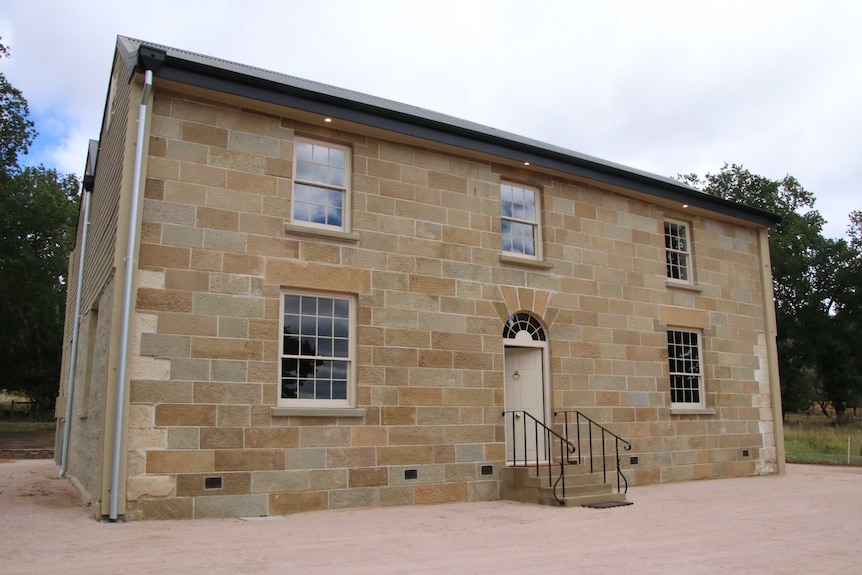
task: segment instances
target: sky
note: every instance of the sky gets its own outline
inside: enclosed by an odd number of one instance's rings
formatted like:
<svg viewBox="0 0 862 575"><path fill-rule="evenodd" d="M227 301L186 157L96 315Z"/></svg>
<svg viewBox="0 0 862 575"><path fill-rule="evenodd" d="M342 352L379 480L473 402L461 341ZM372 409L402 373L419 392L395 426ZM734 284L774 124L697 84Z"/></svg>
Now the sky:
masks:
<svg viewBox="0 0 862 575"><path fill-rule="evenodd" d="M98 138L117 35L124 35L345 88L444 113L663 176L715 173L733 162L772 180L792 175L817 198L815 207L827 221L823 235L834 238L845 235L851 210L862 210L862 11L862 2L829 0L620 1L402 0L150 0L130 3L92 0L0 0L0 34L12 57L0 60L0 72L27 97L39 137L23 163L51 166L65 173L82 174L89 139Z"/></svg>

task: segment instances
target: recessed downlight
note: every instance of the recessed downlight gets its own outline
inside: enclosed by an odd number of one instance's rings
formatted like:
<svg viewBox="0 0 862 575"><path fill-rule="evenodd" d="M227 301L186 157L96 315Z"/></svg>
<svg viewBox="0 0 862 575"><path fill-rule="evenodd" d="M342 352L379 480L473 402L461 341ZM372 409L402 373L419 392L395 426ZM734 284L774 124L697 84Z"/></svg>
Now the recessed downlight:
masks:
<svg viewBox="0 0 862 575"><path fill-rule="evenodd" d="M324 122L329 123L331 123L333 121L332 118L326 117L328 118L324 118Z"/></svg>

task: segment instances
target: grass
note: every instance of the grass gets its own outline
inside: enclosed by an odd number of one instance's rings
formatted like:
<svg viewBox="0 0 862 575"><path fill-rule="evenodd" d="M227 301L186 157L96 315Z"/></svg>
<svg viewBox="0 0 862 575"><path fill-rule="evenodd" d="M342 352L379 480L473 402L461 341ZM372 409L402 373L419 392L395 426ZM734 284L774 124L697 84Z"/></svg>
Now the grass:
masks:
<svg viewBox="0 0 862 575"><path fill-rule="evenodd" d="M850 442L850 465L862 465L862 420L853 420L844 425L836 426L831 419L821 415L788 414L784 426L786 457L787 462L848 464L848 437Z"/></svg>
<svg viewBox="0 0 862 575"><path fill-rule="evenodd" d="M57 423L53 421L0 421L0 432L26 432L37 431L47 429L54 429Z"/></svg>

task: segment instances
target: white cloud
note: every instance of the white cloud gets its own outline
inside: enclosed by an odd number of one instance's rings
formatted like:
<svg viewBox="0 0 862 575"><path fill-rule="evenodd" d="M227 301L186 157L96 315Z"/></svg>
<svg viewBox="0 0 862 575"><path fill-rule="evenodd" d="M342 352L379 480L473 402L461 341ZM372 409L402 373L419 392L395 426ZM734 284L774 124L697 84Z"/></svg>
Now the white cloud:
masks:
<svg viewBox="0 0 862 575"><path fill-rule="evenodd" d="M717 172L725 162L739 163L772 179L791 173L818 198L817 207L829 221L827 236L843 235L850 209L862 209L860 182L862 74L857 73L862 59L862 6L850 1L812 2L791 1L568 1L527 3L511 0L366 1L244 0L241 11L235 2L150 0L145 6L93 0L5 0L0 26L3 42L13 47L13 58L0 63L9 80L24 91L35 117L51 119L50 130L38 125L41 133L54 136L41 153L63 171L81 172L88 138L97 137L117 33L376 95L454 115L660 174Z"/></svg>

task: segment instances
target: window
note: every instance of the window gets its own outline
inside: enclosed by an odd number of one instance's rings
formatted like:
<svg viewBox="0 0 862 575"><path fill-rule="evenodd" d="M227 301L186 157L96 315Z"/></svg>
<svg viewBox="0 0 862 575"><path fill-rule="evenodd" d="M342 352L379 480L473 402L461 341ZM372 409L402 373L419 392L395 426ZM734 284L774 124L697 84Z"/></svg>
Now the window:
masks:
<svg viewBox="0 0 862 575"><path fill-rule="evenodd" d="M294 179L292 205L292 221L298 224L324 228L332 228L348 231L349 205L348 180L350 172L350 159L349 148L321 142L297 139L294 144Z"/></svg>
<svg viewBox="0 0 862 575"><path fill-rule="evenodd" d="M534 341L546 341L544 329L536 318L529 314L521 312L511 315L503 327L503 339L517 339L519 334L523 333L527 339Z"/></svg>
<svg viewBox="0 0 862 575"><path fill-rule="evenodd" d="M678 407L701 408L705 407L701 359L702 355L699 340L699 333L695 331L667 330L671 402L671 407Z"/></svg>
<svg viewBox="0 0 862 575"><path fill-rule="evenodd" d="M683 282L691 283L690 263L691 257L688 225L681 222L666 220L664 224L664 229L666 252L667 279L676 280Z"/></svg>
<svg viewBox="0 0 862 575"><path fill-rule="evenodd" d="M353 367L353 299L348 297L297 293L282 293L281 327L282 339L280 358L280 405L292 405L338 407L349 407L353 399L351 387Z"/></svg>
<svg viewBox="0 0 862 575"><path fill-rule="evenodd" d="M502 252L536 259L540 258L540 231L538 222L539 206L539 197L538 190L525 186L503 182L501 186L501 205L502 219L501 223L502 241Z"/></svg>

